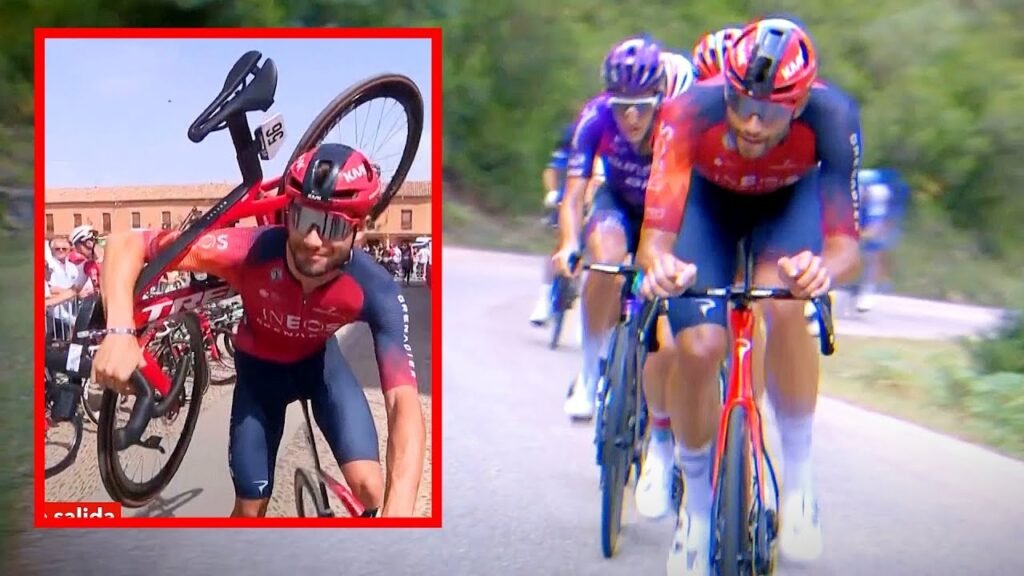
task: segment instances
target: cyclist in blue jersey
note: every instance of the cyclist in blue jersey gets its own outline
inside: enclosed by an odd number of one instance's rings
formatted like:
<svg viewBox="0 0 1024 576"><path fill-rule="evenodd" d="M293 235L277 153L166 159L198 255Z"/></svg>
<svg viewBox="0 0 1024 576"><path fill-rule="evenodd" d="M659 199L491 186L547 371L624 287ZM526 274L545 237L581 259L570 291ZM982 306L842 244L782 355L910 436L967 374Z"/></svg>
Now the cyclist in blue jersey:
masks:
<svg viewBox="0 0 1024 576"><path fill-rule="evenodd" d="M552 151L549 161L542 174L543 185L547 191L544 201L544 207L548 212L545 219L549 226L557 230L558 220L558 208L561 203L565 188L565 177L571 146L571 142L575 129L575 123L569 123L563 127L555 147ZM551 288L553 277L553 267L549 261L544 263L543 280L534 309L530 317L530 322L536 326L543 326L550 316Z"/></svg>
<svg viewBox="0 0 1024 576"><path fill-rule="evenodd" d="M861 242L863 265L863 273L856 287L856 307L859 312L867 312L873 307L874 297L881 283L888 278L888 254L898 239L906 191L906 187L895 171L868 169L860 171L861 223L862 221Z"/></svg>
<svg viewBox="0 0 1024 576"><path fill-rule="evenodd" d="M658 42L646 36L628 38L614 46L604 61L603 75L605 91L590 101L581 112L573 142L565 197L560 214L561 247L554 258L560 274L572 275L568 262L571 255L579 253L583 241L590 261L617 265L635 252L643 215L647 178L651 168L653 128L655 118L663 102L684 93L693 82L694 72L687 57L662 51ZM582 292L584 332L582 370L574 382L564 408L570 418L588 420L593 416L600 360L607 352L607 340L618 317L618 295L621 280L605 275L587 276ZM672 445L663 390L667 374L665 358L673 353L671 345L650 356L645 371L644 386L653 425L652 439L637 491L638 507L644 516L659 517L668 511L672 469ZM583 193L592 177L594 159L599 156L603 159L605 183L594 193L592 213L583 225Z"/></svg>

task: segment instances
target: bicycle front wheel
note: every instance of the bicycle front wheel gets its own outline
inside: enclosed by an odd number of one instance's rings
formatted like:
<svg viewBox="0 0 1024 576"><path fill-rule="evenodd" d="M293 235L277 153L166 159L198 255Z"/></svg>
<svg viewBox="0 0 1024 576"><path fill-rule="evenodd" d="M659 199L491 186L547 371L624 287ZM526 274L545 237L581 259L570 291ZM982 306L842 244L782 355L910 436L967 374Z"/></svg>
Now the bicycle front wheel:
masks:
<svg viewBox="0 0 1024 576"><path fill-rule="evenodd" d="M405 181L417 153L423 129L424 111L423 98L416 84L407 76L395 74L383 74L371 77L351 87L331 101L312 122L300 139L286 165L278 193L282 194L288 168L301 155L328 140L328 135L339 126L341 135L335 140L362 151L378 170L383 185L382 194L370 213L369 220L373 221L382 214ZM275 214L275 223L282 224L282 214ZM263 216L260 224L267 224L269 219ZM378 107L379 113L373 114Z"/></svg>
<svg viewBox="0 0 1024 576"><path fill-rule="evenodd" d="M180 435L169 456L151 479L138 481L129 477L128 470L149 469L153 466L123 463L115 441L118 417L123 414L123 403L120 395L109 389L104 391L97 430L97 454L102 484L112 499L129 508L142 507L157 496L170 482L178 470L188 448L198 419L205 390L209 384L209 370L198 317L193 312L183 315L181 323L175 330L185 330L184 351L180 356L175 353L175 341L172 337L164 352L157 355L164 370L169 368L174 372L171 397L176 397L176 408L160 418L154 418L147 427L147 433L155 424L161 429L176 422L183 409L185 413ZM125 454L133 449L163 454L164 449L161 445L165 437L161 434L152 434L139 445L124 449ZM186 380L191 377L191 392L186 390ZM136 452L140 457L145 453Z"/></svg>
<svg viewBox="0 0 1024 576"><path fill-rule="evenodd" d="M636 369L630 331L620 325L616 327L613 337L613 349L605 372L607 385L599 425L602 431L599 440L601 444L601 534L602 552L605 558L612 558L617 550L624 508L623 503L633 455L636 401Z"/></svg>
<svg viewBox="0 0 1024 576"><path fill-rule="evenodd" d="M717 575L722 576L749 576L754 574L752 547L749 522L751 481L750 448L745 408L737 406L730 412L715 496L715 524L712 561L717 564Z"/></svg>

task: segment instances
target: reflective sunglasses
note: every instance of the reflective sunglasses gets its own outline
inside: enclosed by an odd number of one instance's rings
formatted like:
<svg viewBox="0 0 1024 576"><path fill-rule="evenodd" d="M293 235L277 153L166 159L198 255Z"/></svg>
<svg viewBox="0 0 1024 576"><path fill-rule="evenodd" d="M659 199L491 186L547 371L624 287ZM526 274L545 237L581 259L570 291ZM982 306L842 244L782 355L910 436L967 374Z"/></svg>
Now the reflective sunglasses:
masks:
<svg viewBox="0 0 1024 576"><path fill-rule="evenodd" d="M631 108L635 108L639 114L644 115L649 113L658 107L661 102L661 96L651 96L647 97L610 97L607 101L613 112L617 115L622 115Z"/></svg>
<svg viewBox="0 0 1024 576"><path fill-rule="evenodd" d="M765 123L774 123L791 120L794 116L795 105L779 103L756 99L734 88L726 81L725 86L725 92L727 107L743 119L756 115Z"/></svg>
<svg viewBox="0 0 1024 576"><path fill-rule="evenodd" d="M346 238L359 223L345 214L314 207L297 201L292 201L288 207L287 221L290 230L306 235L314 228L323 241L337 241Z"/></svg>

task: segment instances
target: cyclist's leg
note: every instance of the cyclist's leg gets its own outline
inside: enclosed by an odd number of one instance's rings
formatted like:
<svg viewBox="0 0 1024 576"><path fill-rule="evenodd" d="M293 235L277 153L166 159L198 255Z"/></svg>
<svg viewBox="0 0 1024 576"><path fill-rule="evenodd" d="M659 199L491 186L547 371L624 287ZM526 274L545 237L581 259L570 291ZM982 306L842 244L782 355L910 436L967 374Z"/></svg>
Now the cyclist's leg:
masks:
<svg viewBox="0 0 1024 576"><path fill-rule="evenodd" d="M803 301L762 301L766 319L767 337L765 356L766 383L782 441L783 469L783 508L780 515L782 523L780 550L789 557L810 559L820 553L821 539L811 481L811 440L819 377L819 354L815 340L808 337ZM758 258L754 280L760 286L782 286L777 270L777 258L808 250L819 256L822 250L821 207L816 173L811 173L790 188L762 199L759 220L753 238L755 252Z"/></svg>
<svg viewBox="0 0 1024 576"><path fill-rule="evenodd" d="M378 509L382 504L384 489L384 481L379 458L378 436L375 422L365 395L347 361L341 352L336 340L332 338L327 343L322 361L322 369L313 368L303 375L316 423L327 441L347 483L356 497L366 509Z"/></svg>
<svg viewBox="0 0 1024 576"><path fill-rule="evenodd" d="M712 443L719 416L718 374L726 351L727 304L724 298L703 300L675 299L669 301L669 319L677 347L675 370L668 391L668 407L675 439L675 457L684 479L684 497L668 562L669 573L684 573L687 556L694 555L698 567L708 565L708 540L710 533ZM739 227L735 222L744 211L744 198L730 194L696 175L692 179L684 220L675 248L675 255L682 260L695 264L698 271L695 289L729 285L734 278Z"/></svg>
<svg viewBox="0 0 1024 576"><path fill-rule="evenodd" d="M660 318L656 327L659 349L649 355L643 368L644 395L650 417L650 438L635 494L637 510L641 515L651 518L661 517L669 511L671 500L671 492L674 475L674 441L668 407L667 386L674 377L673 369L675 365L677 351L667 319Z"/></svg>
<svg viewBox="0 0 1024 576"><path fill-rule="evenodd" d="M600 361L606 352L608 337L617 319L618 305L618 295L622 280L611 275L588 274L583 284L582 293L581 319L584 324L583 365L582 370L565 405L565 412L575 418L590 418L593 413ZM583 233L587 252L592 263L621 264L628 254L630 237L636 234L632 219L621 204L615 200L610 190L605 187L596 193L594 210L585 227Z"/></svg>
<svg viewBox="0 0 1024 576"><path fill-rule="evenodd" d="M233 393L229 432L229 467L235 490L235 502L231 517L264 517L273 490L276 456L284 428L287 405L297 398L290 374L291 367L261 360L236 349L234 357L237 377Z"/></svg>
<svg viewBox="0 0 1024 576"><path fill-rule="evenodd" d="M547 225L553 233L553 249L549 256L542 264L542 281L535 305L530 317L530 322L536 326L544 326L551 314L551 291L554 278L554 264L552 259L560 244L560 238L558 225L559 206L550 209L545 219Z"/></svg>

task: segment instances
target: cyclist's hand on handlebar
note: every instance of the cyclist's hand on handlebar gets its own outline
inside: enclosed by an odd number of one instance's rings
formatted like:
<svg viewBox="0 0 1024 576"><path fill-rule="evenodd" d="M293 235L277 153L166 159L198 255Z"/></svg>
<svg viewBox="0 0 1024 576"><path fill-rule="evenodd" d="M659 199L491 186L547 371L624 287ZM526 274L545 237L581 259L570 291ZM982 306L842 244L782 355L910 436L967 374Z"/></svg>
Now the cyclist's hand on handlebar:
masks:
<svg viewBox="0 0 1024 576"><path fill-rule="evenodd" d="M552 258L555 268L556 273L564 277L575 277L576 273L570 265L570 259L574 256L578 256L579 252L579 247L574 245L570 245L561 247Z"/></svg>
<svg viewBox="0 0 1024 576"><path fill-rule="evenodd" d="M697 270L695 265L682 261L667 252L656 257L645 272L641 290L642 296L648 299L655 297L665 298L677 296L681 294L694 283Z"/></svg>
<svg viewBox="0 0 1024 576"><path fill-rule="evenodd" d="M779 258L778 263L778 269L779 277L796 298L812 298L826 294L831 287L831 277L821 258L808 251L804 251L794 256Z"/></svg>
<svg viewBox="0 0 1024 576"><path fill-rule="evenodd" d="M101 343L93 359L91 378L93 382L115 391L122 395L128 395L132 389L129 380L133 371L144 365L142 351L135 336L124 334L108 334Z"/></svg>

